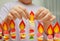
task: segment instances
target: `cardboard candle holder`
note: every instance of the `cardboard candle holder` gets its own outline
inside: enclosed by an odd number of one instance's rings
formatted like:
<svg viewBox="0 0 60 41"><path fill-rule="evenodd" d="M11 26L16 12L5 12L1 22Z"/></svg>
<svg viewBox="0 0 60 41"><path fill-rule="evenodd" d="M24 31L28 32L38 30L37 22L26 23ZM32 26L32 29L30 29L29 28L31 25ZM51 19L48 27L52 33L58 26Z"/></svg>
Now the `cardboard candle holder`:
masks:
<svg viewBox="0 0 60 41"><path fill-rule="evenodd" d="M54 41L60 41L60 27L58 21L54 26Z"/></svg>
<svg viewBox="0 0 60 41"><path fill-rule="evenodd" d="M53 30L52 25L48 25L50 26L47 28L47 35L48 33L47 37L47 41L53 41Z"/></svg>
<svg viewBox="0 0 60 41"><path fill-rule="evenodd" d="M38 25L38 30L37 28L38 31L37 36L37 40L39 41L43 41L43 37L44 29L42 24L40 22Z"/></svg>
<svg viewBox="0 0 60 41"><path fill-rule="evenodd" d="M35 24L34 19L34 15L33 11L31 11L29 19L29 38L30 40L34 40L34 30Z"/></svg>
<svg viewBox="0 0 60 41"><path fill-rule="evenodd" d="M22 20L20 24L19 23L20 33L20 39L25 39L26 38L25 29L25 24L23 20Z"/></svg>
<svg viewBox="0 0 60 41"><path fill-rule="evenodd" d="M8 31L4 31L4 36L3 37L5 41L9 41L9 32Z"/></svg>
<svg viewBox="0 0 60 41"><path fill-rule="evenodd" d="M8 26L6 22L4 22L3 25L2 29L3 27L3 36L4 34L3 39L3 40L8 41L9 41L9 35Z"/></svg>
<svg viewBox="0 0 60 41"><path fill-rule="evenodd" d="M11 19L9 26L10 24L10 36L12 40L15 40L16 38L16 33L15 26L15 22L12 20Z"/></svg>
<svg viewBox="0 0 60 41"><path fill-rule="evenodd" d="M53 39L53 35L48 35L47 37L47 41L55 41Z"/></svg>
<svg viewBox="0 0 60 41"><path fill-rule="evenodd" d="M60 41L60 34L55 34L54 37L54 41Z"/></svg>

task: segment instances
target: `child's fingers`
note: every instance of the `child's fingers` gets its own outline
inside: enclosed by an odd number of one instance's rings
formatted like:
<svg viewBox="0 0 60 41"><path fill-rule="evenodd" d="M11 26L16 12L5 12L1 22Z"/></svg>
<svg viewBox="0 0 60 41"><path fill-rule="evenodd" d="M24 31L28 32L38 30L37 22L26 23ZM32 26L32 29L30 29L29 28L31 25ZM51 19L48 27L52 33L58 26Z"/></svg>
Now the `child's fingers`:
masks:
<svg viewBox="0 0 60 41"><path fill-rule="evenodd" d="M27 19L29 15L28 14L27 10L23 7L19 5L13 8L20 13L23 17Z"/></svg>
<svg viewBox="0 0 60 41"><path fill-rule="evenodd" d="M35 16L36 16L37 19L38 17L41 13L41 12L45 10L45 8L41 7L43 8L40 8L37 12Z"/></svg>
<svg viewBox="0 0 60 41"><path fill-rule="evenodd" d="M10 20L13 19L13 20L17 18L14 18L11 14L10 12L7 16Z"/></svg>
<svg viewBox="0 0 60 41"><path fill-rule="evenodd" d="M15 11L13 8L10 12L13 17L15 18L19 17L17 18L21 19L21 15L16 11Z"/></svg>
<svg viewBox="0 0 60 41"><path fill-rule="evenodd" d="M50 20L52 17L50 13L49 13L44 17L43 16L42 21L46 22Z"/></svg>
<svg viewBox="0 0 60 41"><path fill-rule="evenodd" d="M12 11L11 9L9 13L13 16L13 18L17 18L16 14L15 16L15 12L12 8Z"/></svg>
<svg viewBox="0 0 60 41"><path fill-rule="evenodd" d="M18 15L20 18L21 20L22 16L22 9L21 9L17 7L18 8L12 8L20 15Z"/></svg>
<svg viewBox="0 0 60 41"><path fill-rule="evenodd" d="M27 10L24 10L25 13L28 19L29 19L29 14Z"/></svg>
<svg viewBox="0 0 60 41"><path fill-rule="evenodd" d="M20 10L23 12L21 13L24 18L28 19L27 15L24 11Z"/></svg>
<svg viewBox="0 0 60 41"><path fill-rule="evenodd" d="M20 9L24 11L27 18L29 18L29 13L28 12L24 7L20 6L19 7Z"/></svg>
<svg viewBox="0 0 60 41"><path fill-rule="evenodd" d="M49 13L47 9L43 11L42 11L40 15L39 14L38 18L41 19L47 15Z"/></svg>
<svg viewBox="0 0 60 41"><path fill-rule="evenodd" d="M55 18L56 20L56 16L52 15L52 18L50 20L51 23Z"/></svg>
<svg viewBox="0 0 60 41"><path fill-rule="evenodd" d="M26 9L22 6L18 5L17 7L21 9L21 10L25 10Z"/></svg>
<svg viewBox="0 0 60 41"><path fill-rule="evenodd" d="M46 23L48 23L53 21L56 17L53 15L50 16L52 17L45 22Z"/></svg>
<svg viewBox="0 0 60 41"><path fill-rule="evenodd" d="M9 15L7 15L7 16L3 21L7 23L9 23L9 22L12 18L14 20L13 16L9 13Z"/></svg>

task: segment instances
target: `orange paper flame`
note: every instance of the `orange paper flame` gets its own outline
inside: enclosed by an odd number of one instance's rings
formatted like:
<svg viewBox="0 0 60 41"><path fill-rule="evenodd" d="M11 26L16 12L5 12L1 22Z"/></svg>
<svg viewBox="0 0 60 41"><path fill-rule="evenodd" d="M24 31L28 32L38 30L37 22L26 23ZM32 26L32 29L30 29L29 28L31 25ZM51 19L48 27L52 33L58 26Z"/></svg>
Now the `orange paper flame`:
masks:
<svg viewBox="0 0 60 41"><path fill-rule="evenodd" d="M38 28L38 32L42 34L44 31L43 25L39 23Z"/></svg>
<svg viewBox="0 0 60 41"><path fill-rule="evenodd" d="M2 32L2 25L0 23L0 32Z"/></svg>
<svg viewBox="0 0 60 41"><path fill-rule="evenodd" d="M0 23L0 27L2 30L2 25Z"/></svg>
<svg viewBox="0 0 60 41"><path fill-rule="evenodd" d="M15 24L13 20L11 20L10 23L10 28L13 29L15 28Z"/></svg>
<svg viewBox="0 0 60 41"><path fill-rule="evenodd" d="M30 16L30 21L34 21L34 15L33 11L31 11Z"/></svg>
<svg viewBox="0 0 60 41"><path fill-rule="evenodd" d="M58 23L59 22L57 22L54 27L54 33L59 33L60 31L60 27Z"/></svg>
<svg viewBox="0 0 60 41"><path fill-rule="evenodd" d="M8 30L8 26L6 22L4 22L3 25L3 29L4 31Z"/></svg>
<svg viewBox="0 0 60 41"><path fill-rule="evenodd" d="M52 35L53 34L53 30L52 25L49 25L48 30L47 28L47 33L48 35Z"/></svg>
<svg viewBox="0 0 60 41"><path fill-rule="evenodd" d="M25 26L25 24L23 20L22 20L19 26L21 30L24 30Z"/></svg>

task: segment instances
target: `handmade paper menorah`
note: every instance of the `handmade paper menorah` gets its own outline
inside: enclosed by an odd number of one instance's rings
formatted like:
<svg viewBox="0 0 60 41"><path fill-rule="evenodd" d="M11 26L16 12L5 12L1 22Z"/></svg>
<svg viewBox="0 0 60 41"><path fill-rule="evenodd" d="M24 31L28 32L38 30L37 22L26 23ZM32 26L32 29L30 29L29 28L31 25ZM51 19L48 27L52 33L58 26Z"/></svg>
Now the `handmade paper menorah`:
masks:
<svg viewBox="0 0 60 41"><path fill-rule="evenodd" d="M4 24L0 24L0 40L3 41L9 41L10 37L13 41L14 40L16 39L16 31L15 26L16 22L15 24L14 20L11 20L9 24L8 24L5 22L2 23ZM37 41L43 41L44 39L43 40L44 35L43 37L44 30L44 26L39 22L37 27L37 31L38 31L35 35L34 31L35 33L34 29L35 25L34 20L34 13L32 12L30 13L29 24L29 32L28 30L29 34L28 32L29 36L28 34L29 39L33 41L34 40L34 36L38 37L37 38L36 37ZM53 27L52 24L49 25L47 29L47 34L46 32L47 37L46 41L60 41L60 26L58 22L57 21ZM20 30L19 35L20 39L23 40L26 38L26 32L25 34L26 30L25 32L26 26L23 20L22 20L19 25L19 32Z"/></svg>

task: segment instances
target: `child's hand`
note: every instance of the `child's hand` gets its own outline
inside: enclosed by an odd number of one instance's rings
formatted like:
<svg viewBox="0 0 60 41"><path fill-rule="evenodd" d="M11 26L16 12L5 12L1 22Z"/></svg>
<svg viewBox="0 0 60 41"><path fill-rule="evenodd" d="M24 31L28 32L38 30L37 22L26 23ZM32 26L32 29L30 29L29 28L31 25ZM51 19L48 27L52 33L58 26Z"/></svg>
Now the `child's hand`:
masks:
<svg viewBox="0 0 60 41"><path fill-rule="evenodd" d="M47 28L56 17L47 9L46 8L42 8L38 10L35 17L37 20L41 20L43 22L45 31L46 33L47 29Z"/></svg>
<svg viewBox="0 0 60 41"><path fill-rule="evenodd" d="M8 23L11 19L15 20L17 18L21 19L22 17L22 16L27 19L28 17L29 19L29 16L27 10L23 7L19 5L16 6L11 9L10 10L7 16L3 21L4 21Z"/></svg>
<svg viewBox="0 0 60 41"><path fill-rule="evenodd" d="M27 19L28 18L28 14L27 10L23 7L19 5L18 5L14 7L10 10L10 11L8 15L9 16L10 16L14 19L18 18L21 19L22 17L22 16Z"/></svg>
<svg viewBox="0 0 60 41"><path fill-rule="evenodd" d="M35 18L42 21L42 22L47 23L52 22L55 18L55 16L47 9L42 7L42 8L39 9L36 14Z"/></svg>

